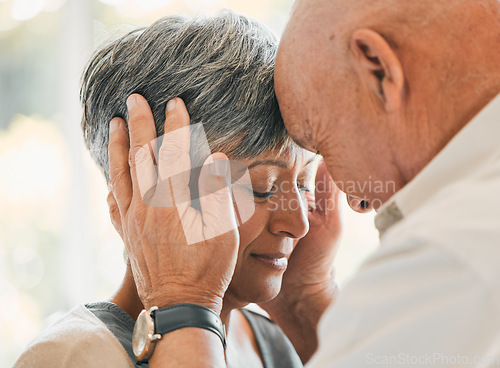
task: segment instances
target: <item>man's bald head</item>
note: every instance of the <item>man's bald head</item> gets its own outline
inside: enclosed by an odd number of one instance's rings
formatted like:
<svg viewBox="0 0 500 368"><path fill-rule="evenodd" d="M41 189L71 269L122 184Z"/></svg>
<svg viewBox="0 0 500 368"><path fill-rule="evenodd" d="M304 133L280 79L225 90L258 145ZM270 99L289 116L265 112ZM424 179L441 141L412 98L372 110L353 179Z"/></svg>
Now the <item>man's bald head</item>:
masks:
<svg viewBox="0 0 500 368"><path fill-rule="evenodd" d="M294 21L288 26L309 23L311 15L315 20L313 24L317 27L335 28L341 32L348 32L361 27L369 27L395 39L403 37L408 33L414 33L419 30L423 30L438 24L439 20L449 24L461 20L456 18L457 14L468 15L463 13L465 9L483 9L493 17L500 21L500 0L297 0L294 4L292 14ZM473 14L468 14L469 18Z"/></svg>
<svg viewBox="0 0 500 368"><path fill-rule="evenodd" d="M281 111L289 131L300 145L322 152L330 172L336 180L362 182L372 181L392 182L397 191L413 178L476 113L500 91L500 0L298 0L294 5L291 18L282 38L276 64L275 84ZM392 193L372 194L367 198L385 201ZM366 195L361 188L351 194Z"/></svg>
<svg viewBox="0 0 500 368"><path fill-rule="evenodd" d="M349 52L348 39L356 29L367 28L379 33L395 50L403 55L407 51L421 51L412 49L419 43L418 49L428 49L438 43L446 54L455 46L461 46L454 49L457 53L464 52L467 48L476 46L464 44L465 39L476 40L494 35L498 38L492 30L500 28L500 0L299 0L293 5L292 18L283 37L281 53L286 53L286 45L290 40L296 46L291 48L294 55L291 59L318 59L322 52L334 47L341 57ZM297 45L305 48L309 52L298 52ZM494 51L485 49L482 54ZM433 54L435 55L438 47L434 47ZM335 44L339 39L340 43Z"/></svg>

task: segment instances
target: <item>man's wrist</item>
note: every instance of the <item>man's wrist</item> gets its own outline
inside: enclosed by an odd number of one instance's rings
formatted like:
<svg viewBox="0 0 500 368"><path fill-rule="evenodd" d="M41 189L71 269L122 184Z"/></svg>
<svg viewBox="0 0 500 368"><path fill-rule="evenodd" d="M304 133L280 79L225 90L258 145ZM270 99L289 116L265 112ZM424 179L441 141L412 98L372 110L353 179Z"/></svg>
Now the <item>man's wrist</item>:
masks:
<svg viewBox="0 0 500 368"><path fill-rule="evenodd" d="M192 304L178 304L172 306L159 309L154 312L156 325L155 328L155 333L164 334L183 328L191 327L200 328L213 332L219 337L224 348L226 347L226 335L225 328L221 320L220 316L210 309L203 306Z"/></svg>
<svg viewBox="0 0 500 368"><path fill-rule="evenodd" d="M226 348L226 331L219 315L210 309L204 306L189 304L179 304L163 308L153 307L148 310L143 310L140 314L135 325L133 335L133 349L138 363L143 363L148 361L152 356L158 341L168 334L184 328L194 328L203 329L211 332L218 336L224 349Z"/></svg>
<svg viewBox="0 0 500 368"><path fill-rule="evenodd" d="M222 308L222 297L211 295L205 291L194 291L187 293L185 289L183 292L174 289L170 289L158 295L151 295L143 298L143 304L146 310L156 305L159 309L181 304L190 304L202 306L208 308L218 315L220 315Z"/></svg>
<svg viewBox="0 0 500 368"><path fill-rule="evenodd" d="M214 367L226 367L224 350L219 338L211 332L204 329L196 328L183 328L167 334L159 341L152 357L149 361L149 367L153 368L160 367L203 367L207 366Z"/></svg>
<svg viewBox="0 0 500 368"><path fill-rule="evenodd" d="M279 299L266 303L262 305L273 321L277 323L290 340L294 346L303 363L306 364L317 349L318 343L317 331L320 320L326 309L333 303L334 303L339 291L338 285L334 281L330 281L323 284L318 284L300 293L295 293L292 295L284 295L280 294Z"/></svg>

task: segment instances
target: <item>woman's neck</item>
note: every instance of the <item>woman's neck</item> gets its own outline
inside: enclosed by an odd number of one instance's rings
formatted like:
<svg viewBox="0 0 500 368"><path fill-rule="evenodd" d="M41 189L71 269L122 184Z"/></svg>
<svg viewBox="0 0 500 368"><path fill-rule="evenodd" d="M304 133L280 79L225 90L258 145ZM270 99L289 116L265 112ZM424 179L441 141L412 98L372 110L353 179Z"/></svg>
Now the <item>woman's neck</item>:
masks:
<svg viewBox="0 0 500 368"><path fill-rule="evenodd" d="M135 321L140 313L144 308L144 307L138 295L132 272L130 265L127 265L126 271L122 283L114 295L110 299L109 301L117 305L130 315ZM224 298L223 307L221 313L221 319L226 328L226 332L229 328L229 324L231 312L232 310L244 307L247 303L241 301L228 290Z"/></svg>
<svg viewBox="0 0 500 368"><path fill-rule="evenodd" d="M121 308L132 317L134 321L135 321L140 313L144 308L144 307L138 295L137 290L130 265L129 263L126 268L126 272L123 279L122 283L118 289L109 301L117 305Z"/></svg>
<svg viewBox="0 0 500 368"><path fill-rule="evenodd" d="M242 301L231 292L231 290L227 290L223 300L223 307L221 313L221 319L226 328L227 332L229 328L229 324L231 313L233 310L245 307L248 303Z"/></svg>

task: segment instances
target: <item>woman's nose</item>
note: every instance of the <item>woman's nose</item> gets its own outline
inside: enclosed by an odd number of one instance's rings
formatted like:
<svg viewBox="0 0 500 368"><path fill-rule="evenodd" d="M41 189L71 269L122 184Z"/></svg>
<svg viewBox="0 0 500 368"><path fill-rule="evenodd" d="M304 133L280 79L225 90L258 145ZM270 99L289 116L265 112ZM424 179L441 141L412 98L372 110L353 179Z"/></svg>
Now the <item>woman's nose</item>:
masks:
<svg viewBox="0 0 500 368"><path fill-rule="evenodd" d="M307 201L304 195L295 189L289 193L285 193L276 197L273 208L273 212L270 218L269 231L276 235L280 235L296 239L299 239L305 236L309 230L308 211Z"/></svg>

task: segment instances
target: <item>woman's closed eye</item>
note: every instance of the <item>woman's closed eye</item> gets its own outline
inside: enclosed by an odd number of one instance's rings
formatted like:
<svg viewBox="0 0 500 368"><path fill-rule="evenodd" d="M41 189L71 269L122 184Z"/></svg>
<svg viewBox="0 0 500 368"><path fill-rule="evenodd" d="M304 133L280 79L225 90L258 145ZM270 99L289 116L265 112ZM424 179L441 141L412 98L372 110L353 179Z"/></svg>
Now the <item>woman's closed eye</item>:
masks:
<svg viewBox="0 0 500 368"><path fill-rule="evenodd" d="M260 192L262 191L253 191L253 195L257 198L267 198L274 194L276 191L276 189L274 185L273 186L269 191Z"/></svg>
<svg viewBox="0 0 500 368"><path fill-rule="evenodd" d="M270 190L266 191L259 191L253 190L253 195L257 198L267 198L273 195L277 190L276 186L273 185L273 186ZM297 183L297 188L299 192L311 192L312 190L308 187L302 183Z"/></svg>
<svg viewBox="0 0 500 368"><path fill-rule="evenodd" d="M297 185L297 189L298 187L299 191L304 192L311 192L312 190L308 187L303 184L298 183Z"/></svg>

